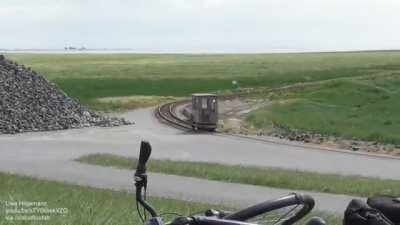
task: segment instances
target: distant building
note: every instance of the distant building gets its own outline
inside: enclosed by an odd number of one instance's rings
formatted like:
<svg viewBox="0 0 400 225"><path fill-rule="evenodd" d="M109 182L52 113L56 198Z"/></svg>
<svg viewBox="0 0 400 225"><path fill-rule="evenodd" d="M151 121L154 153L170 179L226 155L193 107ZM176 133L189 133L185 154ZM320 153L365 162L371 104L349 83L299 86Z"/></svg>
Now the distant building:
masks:
<svg viewBox="0 0 400 225"><path fill-rule="evenodd" d="M87 48L83 46L79 48L71 46L68 46L64 47L64 50L69 51L82 51L87 50Z"/></svg>

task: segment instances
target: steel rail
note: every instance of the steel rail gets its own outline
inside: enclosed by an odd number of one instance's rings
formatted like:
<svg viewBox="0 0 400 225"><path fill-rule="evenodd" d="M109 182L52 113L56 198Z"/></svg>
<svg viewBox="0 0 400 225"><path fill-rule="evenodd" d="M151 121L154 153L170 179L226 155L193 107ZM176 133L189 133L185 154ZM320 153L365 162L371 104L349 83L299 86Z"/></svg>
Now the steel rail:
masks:
<svg viewBox="0 0 400 225"><path fill-rule="evenodd" d="M155 113L156 117L166 123L177 128L187 130L192 130L192 126L190 122L182 119L177 116L175 110L177 106L188 103L190 101L185 100L185 101L172 102L164 104L156 108Z"/></svg>

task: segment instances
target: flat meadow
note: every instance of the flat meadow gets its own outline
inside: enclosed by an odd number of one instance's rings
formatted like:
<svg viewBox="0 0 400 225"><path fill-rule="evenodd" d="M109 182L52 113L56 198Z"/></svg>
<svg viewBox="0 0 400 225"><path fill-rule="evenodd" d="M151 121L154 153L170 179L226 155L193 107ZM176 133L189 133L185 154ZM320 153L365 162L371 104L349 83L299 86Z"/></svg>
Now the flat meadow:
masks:
<svg viewBox="0 0 400 225"><path fill-rule="evenodd" d="M103 110L127 109L150 105L143 102L125 103L101 101L105 98L126 97L133 99L152 99L153 104L162 102L162 98L172 99L186 97L195 92L208 92L227 93L244 88L252 90L276 88L296 84L318 84L311 87L274 97L270 106L258 110L249 114L246 120L253 126L261 129L275 123L282 124L292 128L348 138L400 144L400 105L398 100L400 83L400 52L396 51L373 52L310 53L276 54L216 54L212 55L192 54L10 54L6 57L32 68L62 88L67 94L94 109ZM261 92L258 98L267 98ZM237 86L231 85L234 80L238 82Z"/></svg>

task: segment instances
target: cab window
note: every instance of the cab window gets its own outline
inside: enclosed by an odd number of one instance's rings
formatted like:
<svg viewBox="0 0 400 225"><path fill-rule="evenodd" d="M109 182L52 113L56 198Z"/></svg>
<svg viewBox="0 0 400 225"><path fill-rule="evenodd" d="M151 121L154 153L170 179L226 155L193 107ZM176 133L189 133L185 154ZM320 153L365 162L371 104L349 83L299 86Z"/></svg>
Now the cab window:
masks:
<svg viewBox="0 0 400 225"><path fill-rule="evenodd" d="M201 102L202 109L207 109L207 98L203 97L205 98L202 98L202 104Z"/></svg>

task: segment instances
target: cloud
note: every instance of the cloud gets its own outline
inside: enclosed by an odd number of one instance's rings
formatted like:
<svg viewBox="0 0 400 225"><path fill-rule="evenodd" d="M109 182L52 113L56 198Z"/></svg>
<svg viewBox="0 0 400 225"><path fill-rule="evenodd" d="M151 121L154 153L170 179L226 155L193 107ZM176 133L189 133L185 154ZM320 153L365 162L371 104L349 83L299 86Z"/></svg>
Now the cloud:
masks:
<svg viewBox="0 0 400 225"><path fill-rule="evenodd" d="M0 27L0 48L61 48L66 45L82 45L94 48L130 48L146 51L230 52L234 51L249 52L267 52L281 49L298 50L329 50L395 48L400 48L400 32L397 28L400 24L400 2L396 0L285 0L117 0L113 1L101 0L38 0L34 1L10 0L1 0L0 5Z"/></svg>

